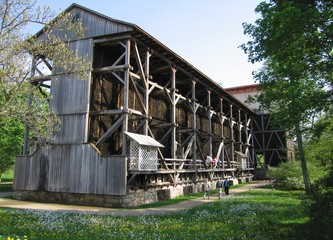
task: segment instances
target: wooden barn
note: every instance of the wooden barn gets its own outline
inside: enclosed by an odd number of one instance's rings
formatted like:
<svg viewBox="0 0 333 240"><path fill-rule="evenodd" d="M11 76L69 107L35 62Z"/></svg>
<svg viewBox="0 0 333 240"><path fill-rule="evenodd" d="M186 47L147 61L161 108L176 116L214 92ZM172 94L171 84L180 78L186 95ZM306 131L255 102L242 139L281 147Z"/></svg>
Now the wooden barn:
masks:
<svg viewBox="0 0 333 240"><path fill-rule="evenodd" d="M53 96L50 106L61 119L61 128L48 143L27 154L18 157L15 165L14 188L14 198L41 201L54 201L80 204L119 207L135 206L190 193L202 191L202 184L207 178L213 182L219 178L226 179L234 184L252 180L254 164L255 165L252 127L254 115L252 110L227 92L219 85L164 45L136 25L113 19L76 4L74 4L64 11L72 13L75 19L80 19L87 30L85 38L70 42L69 47L77 50L80 55L87 55L91 65L91 71L86 79L77 79L71 75L57 75L54 69L51 75L41 76L37 64L33 68L35 74L39 75L38 81L51 81L50 90ZM36 36L43 38L42 30ZM44 62L47 56L39 56Z"/></svg>

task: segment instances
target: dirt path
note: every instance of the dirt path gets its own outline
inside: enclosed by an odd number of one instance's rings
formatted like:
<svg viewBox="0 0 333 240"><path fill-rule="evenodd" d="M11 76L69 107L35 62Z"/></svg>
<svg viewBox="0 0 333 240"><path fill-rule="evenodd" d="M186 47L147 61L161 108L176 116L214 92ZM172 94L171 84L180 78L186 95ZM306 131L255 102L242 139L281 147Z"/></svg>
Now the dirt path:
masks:
<svg viewBox="0 0 333 240"><path fill-rule="evenodd" d="M121 209L100 207L88 206L73 205L50 203L46 203L23 201L7 198L5 197L10 197L12 193L0 193L0 208L10 208L23 209L40 210L63 211L73 211L86 212L94 214L110 215L115 216L133 216L140 215L159 214L163 214L177 211L191 208L199 205L216 201L219 201L218 197L214 195L209 199L205 199L199 198L175 204L159 207L154 208L136 209ZM254 182L251 184L245 185L241 187L230 190L230 195L228 196L223 195L222 200L225 198L230 197L236 194L267 185L271 185L269 181L262 181L258 182Z"/></svg>

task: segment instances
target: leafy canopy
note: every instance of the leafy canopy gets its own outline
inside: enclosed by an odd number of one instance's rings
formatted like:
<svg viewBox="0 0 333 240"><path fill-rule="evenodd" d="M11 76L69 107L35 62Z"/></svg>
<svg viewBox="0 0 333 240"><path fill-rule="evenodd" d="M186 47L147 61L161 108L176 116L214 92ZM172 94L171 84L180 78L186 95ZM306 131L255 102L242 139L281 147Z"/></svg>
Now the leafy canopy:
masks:
<svg viewBox="0 0 333 240"><path fill-rule="evenodd" d="M300 124L304 126L315 115L324 110L332 104L332 98L333 60L330 52L333 46L333 2L320 0L274 0L268 2L264 1L259 4L255 11L263 16L253 24L243 23L244 33L251 36L252 40L241 46L251 62L264 62L263 67L254 73L254 77L261 85L261 90L257 99L264 108L274 113L280 124L283 124L286 128L291 129L296 125Z"/></svg>

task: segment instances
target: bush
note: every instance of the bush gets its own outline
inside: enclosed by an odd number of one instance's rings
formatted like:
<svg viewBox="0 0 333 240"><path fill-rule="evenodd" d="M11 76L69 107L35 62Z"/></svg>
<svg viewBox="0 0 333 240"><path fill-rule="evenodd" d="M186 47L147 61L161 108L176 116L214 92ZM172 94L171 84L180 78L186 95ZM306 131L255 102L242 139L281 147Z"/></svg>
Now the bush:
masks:
<svg viewBox="0 0 333 240"><path fill-rule="evenodd" d="M309 212L309 215L311 219L308 229L309 233L308 232L309 239L333 239L333 228L332 230L333 223L333 168L332 168L329 175L317 181L312 187L313 194L303 201L304 205Z"/></svg>
<svg viewBox="0 0 333 240"><path fill-rule="evenodd" d="M302 172L301 165L299 161L295 161L290 163L288 162L282 163L277 167L270 167L267 175L271 178L276 179L276 186L284 189L295 190L303 190L305 189ZM319 163L314 161L308 161L307 164L308 170L310 177L311 182L314 182L327 176L328 172L327 168Z"/></svg>
<svg viewBox="0 0 333 240"><path fill-rule="evenodd" d="M304 188L304 184L302 175L301 166L299 162L295 161L296 162L286 163L282 163L277 167L270 167L268 172L268 176L276 180L275 185L280 188L292 190L303 190Z"/></svg>

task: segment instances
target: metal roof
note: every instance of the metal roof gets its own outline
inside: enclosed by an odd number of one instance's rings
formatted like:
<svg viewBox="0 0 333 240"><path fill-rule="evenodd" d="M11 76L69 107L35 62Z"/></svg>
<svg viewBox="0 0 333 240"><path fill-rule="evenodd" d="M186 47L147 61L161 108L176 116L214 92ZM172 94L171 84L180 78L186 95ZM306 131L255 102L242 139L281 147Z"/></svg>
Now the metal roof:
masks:
<svg viewBox="0 0 333 240"><path fill-rule="evenodd" d="M129 132L125 132L125 134L133 140L137 142L138 144L147 146L160 147L164 147L164 146L154 139L152 137L140 134L133 133Z"/></svg>

